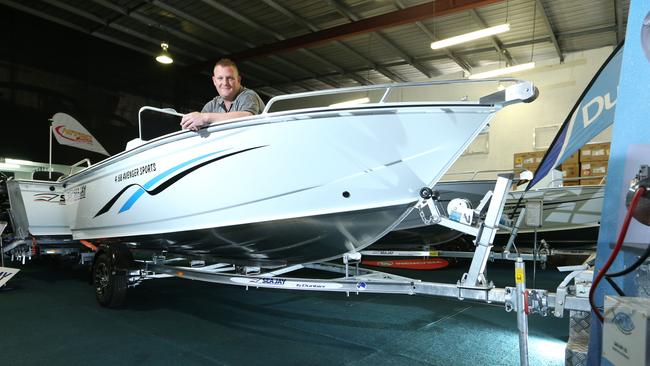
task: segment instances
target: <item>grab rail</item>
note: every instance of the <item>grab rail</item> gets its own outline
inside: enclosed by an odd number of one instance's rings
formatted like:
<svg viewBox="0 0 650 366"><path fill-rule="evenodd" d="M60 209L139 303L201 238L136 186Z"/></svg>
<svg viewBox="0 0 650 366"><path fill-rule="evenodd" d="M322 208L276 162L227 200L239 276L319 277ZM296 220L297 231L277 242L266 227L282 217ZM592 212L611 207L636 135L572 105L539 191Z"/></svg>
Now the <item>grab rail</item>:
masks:
<svg viewBox="0 0 650 366"><path fill-rule="evenodd" d="M445 176L461 175L465 175L472 174L471 179L470 177L469 181L473 181L479 174L494 173L512 173L515 171L512 169L491 169L487 170L478 170L470 171L450 172L446 172ZM444 180L444 175L443 177Z"/></svg>
<svg viewBox="0 0 650 366"><path fill-rule="evenodd" d="M90 167L92 165L89 159L87 158L85 158L70 166L70 170L68 175L71 175L73 171L73 168L79 166L84 163L88 164L87 165L86 167Z"/></svg>
<svg viewBox="0 0 650 366"><path fill-rule="evenodd" d="M537 90L532 83L520 79L510 78L499 78L495 79L478 79L438 80L434 81L382 84L353 87L322 90L282 95L273 97L267 104L262 114L268 113L272 105L279 101L298 99L319 96L363 92L367 92L375 90L385 90L382 96L377 103L381 104L385 103L388 97L395 88L417 87L438 85L478 83L487 83L491 82L502 83L516 83L506 88L509 92L501 91L481 97L477 102L482 103L498 104L505 105L517 101L532 101L537 95Z"/></svg>

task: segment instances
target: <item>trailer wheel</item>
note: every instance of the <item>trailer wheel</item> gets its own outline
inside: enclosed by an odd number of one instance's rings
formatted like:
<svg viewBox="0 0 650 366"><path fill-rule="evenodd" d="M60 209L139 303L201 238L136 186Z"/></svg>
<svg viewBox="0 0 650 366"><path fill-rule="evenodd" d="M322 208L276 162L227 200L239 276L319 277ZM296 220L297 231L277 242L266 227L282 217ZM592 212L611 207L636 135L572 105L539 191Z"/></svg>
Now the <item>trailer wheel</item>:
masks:
<svg viewBox="0 0 650 366"><path fill-rule="evenodd" d="M93 284L95 288L96 298L100 305L105 307L112 308L120 306L125 300L127 288L127 276L123 273L118 273L112 267L110 258L107 253L102 253L96 260L93 269Z"/></svg>

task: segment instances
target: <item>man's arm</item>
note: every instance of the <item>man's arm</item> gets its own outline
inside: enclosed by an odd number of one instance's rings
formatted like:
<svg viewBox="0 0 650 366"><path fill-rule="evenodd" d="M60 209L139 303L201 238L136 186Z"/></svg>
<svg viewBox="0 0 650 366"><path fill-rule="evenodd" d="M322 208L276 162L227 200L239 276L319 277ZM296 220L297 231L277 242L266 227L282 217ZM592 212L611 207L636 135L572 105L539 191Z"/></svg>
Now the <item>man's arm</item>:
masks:
<svg viewBox="0 0 650 366"><path fill-rule="evenodd" d="M214 113L202 112L192 112L183 116L181 123L181 127L184 129L197 130L213 122L224 122L228 120L237 118L250 116L253 115L251 112L245 111L237 111L235 112L220 113L218 112Z"/></svg>
<svg viewBox="0 0 650 366"><path fill-rule="evenodd" d="M183 129L197 130L213 122L220 123L231 119L250 116L261 113L264 108L264 104L257 94L248 89L247 89L234 107L237 110L229 112L194 112L184 115L181 122L181 125ZM212 109L211 103L215 103L213 100L204 106L203 111Z"/></svg>

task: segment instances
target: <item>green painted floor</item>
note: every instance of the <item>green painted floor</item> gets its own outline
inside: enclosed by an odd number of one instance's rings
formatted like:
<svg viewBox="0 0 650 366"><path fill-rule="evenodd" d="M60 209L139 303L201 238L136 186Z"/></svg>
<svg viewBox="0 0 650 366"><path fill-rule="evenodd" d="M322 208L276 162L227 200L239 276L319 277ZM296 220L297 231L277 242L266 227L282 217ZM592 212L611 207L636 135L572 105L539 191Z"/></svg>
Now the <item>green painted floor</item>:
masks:
<svg viewBox="0 0 650 366"><path fill-rule="evenodd" d="M84 270L64 268L51 264L27 264L9 283L13 290L0 291L0 365L373 365L518 365L519 361L516 314L506 312L499 306L419 296L367 294L347 296L335 293L295 292L261 289L247 291L242 288L178 279L146 281L128 294L127 304L119 310L102 309L95 301L92 287L88 283L88 275ZM568 337L568 319L529 317L530 337L530 365L564 365L564 345ZM397 274L431 281L454 283L468 267L468 261L443 270L431 271L392 271ZM513 285L513 264L488 263L488 277L500 287ZM564 276L553 270L537 270L537 288L554 288Z"/></svg>

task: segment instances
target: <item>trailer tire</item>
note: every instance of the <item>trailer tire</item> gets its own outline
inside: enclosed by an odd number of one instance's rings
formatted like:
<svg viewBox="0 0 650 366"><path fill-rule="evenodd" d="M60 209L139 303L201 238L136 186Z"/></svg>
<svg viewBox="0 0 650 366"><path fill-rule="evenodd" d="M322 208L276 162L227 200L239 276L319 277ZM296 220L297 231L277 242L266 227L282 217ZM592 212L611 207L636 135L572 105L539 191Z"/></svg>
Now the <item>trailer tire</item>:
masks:
<svg viewBox="0 0 650 366"><path fill-rule="evenodd" d="M94 263L93 270L93 285L95 289L96 298L100 305L104 307L113 308L118 307L123 304L126 297L127 285L127 277L125 273L120 273L116 271L112 264L108 253L101 253Z"/></svg>

